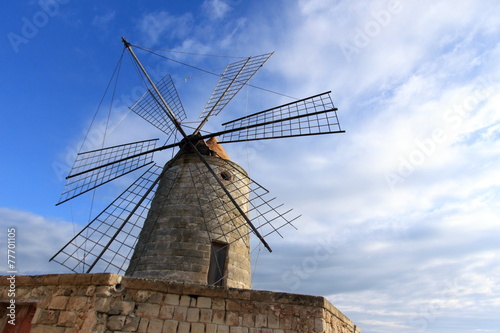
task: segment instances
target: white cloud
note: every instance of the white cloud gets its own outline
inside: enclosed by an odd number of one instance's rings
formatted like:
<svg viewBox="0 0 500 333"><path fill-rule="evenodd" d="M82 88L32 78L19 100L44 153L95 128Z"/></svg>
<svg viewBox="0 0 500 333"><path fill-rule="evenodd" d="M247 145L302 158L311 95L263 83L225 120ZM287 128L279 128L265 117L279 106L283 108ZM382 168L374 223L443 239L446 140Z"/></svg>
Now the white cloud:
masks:
<svg viewBox="0 0 500 333"><path fill-rule="evenodd" d="M174 38L183 38L187 37L192 29L193 22L192 19L192 15L188 13L180 16L174 16L165 11L156 12L148 13L142 16L138 24L139 29L143 35L145 45L151 46L156 45L159 41Z"/></svg>
<svg viewBox="0 0 500 333"><path fill-rule="evenodd" d="M71 223L49 219L32 213L5 208L0 208L0 228L4 231L14 226L16 230L16 267L19 274L30 275L36 274L63 273L69 273L63 267L53 262L49 263L49 259L68 241L73 237L75 230ZM4 249L6 239L2 239L1 245ZM6 236L6 231L1 233ZM80 229L77 225L75 228Z"/></svg>
<svg viewBox="0 0 500 333"><path fill-rule="evenodd" d="M207 16L211 19L219 20L224 18L231 10L231 6L223 0L205 0L203 3L203 7L207 12Z"/></svg>
<svg viewBox="0 0 500 333"><path fill-rule="evenodd" d="M92 22L92 24L98 27L102 28L106 28L106 27L110 22L114 20L116 15L116 11L111 11L106 14L100 15L95 16Z"/></svg>

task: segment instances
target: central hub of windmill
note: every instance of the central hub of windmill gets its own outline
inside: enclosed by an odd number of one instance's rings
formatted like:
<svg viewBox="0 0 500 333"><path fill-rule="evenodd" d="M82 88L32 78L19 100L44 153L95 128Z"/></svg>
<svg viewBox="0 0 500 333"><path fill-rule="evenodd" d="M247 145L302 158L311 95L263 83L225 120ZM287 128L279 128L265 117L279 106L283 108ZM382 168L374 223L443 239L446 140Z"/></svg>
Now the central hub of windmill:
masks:
<svg viewBox="0 0 500 333"><path fill-rule="evenodd" d="M193 148L194 147L201 154L205 156L217 156L222 158L228 160L230 159L223 147L219 144L216 137L212 137L206 141L201 138L203 137L199 134L193 134L182 140L179 144L180 149L182 154L192 154L196 153Z"/></svg>

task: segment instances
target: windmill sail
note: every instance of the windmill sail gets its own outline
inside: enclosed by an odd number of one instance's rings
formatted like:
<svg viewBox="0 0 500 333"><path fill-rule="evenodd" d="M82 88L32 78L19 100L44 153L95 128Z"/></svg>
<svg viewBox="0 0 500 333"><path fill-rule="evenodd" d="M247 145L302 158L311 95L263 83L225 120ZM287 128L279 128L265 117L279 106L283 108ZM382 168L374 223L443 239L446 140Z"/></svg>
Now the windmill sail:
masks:
<svg viewBox="0 0 500 333"><path fill-rule="evenodd" d="M148 89L148 91L135 103L130 107L130 109L154 126L156 127L167 135L169 140L175 129L175 126L171 120L161 101L161 98L154 89ZM175 115L178 121L181 122L187 118L182 104L172 79L170 75L165 75L156 85L163 98Z"/></svg>
<svg viewBox="0 0 500 333"><path fill-rule="evenodd" d="M207 120L209 116L218 114L264 64L269 59L273 53L265 54L248 58L228 65L221 77L216 87L204 108L199 118L202 119ZM200 127L204 124L202 123Z"/></svg>
<svg viewBox="0 0 500 333"><path fill-rule="evenodd" d="M148 164L152 163L153 152L149 152L156 147L155 146L158 139L153 139L115 146L87 152L78 154L77 158L69 175L58 205L75 197L126 174L136 170Z"/></svg>
<svg viewBox="0 0 500 333"><path fill-rule="evenodd" d="M127 267L149 208L162 168L154 164L80 232L57 253L51 259L70 269L76 273L89 272L95 267L96 271L123 273Z"/></svg>
<svg viewBox="0 0 500 333"><path fill-rule="evenodd" d="M259 234L265 237L275 233L281 235L278 230L287 225L294 227L292 222L301 216L292 216L292 210L284 210L283 205L275 204L273 198L268 198L269 191L243 173L234 170L230 174L226 172L230 167L228 162L224 160L223 165L214 170L218 174L224 179L226 184L232 186L226 186L230 191L230 195L243 207ZM206 180L210 175L205 172L201 164L190 164L189 169L193 186L200 189L197 193L200 203L205 202L202 212L209 235L216 235L211 241L221 241L229 244L244 238L251 232L256 232L244 224L236 223L235 217L240 214L236 207L220 196L210 196L210 194L219 190L217 184ZM211 184L210 188L199 186L199 184Z"/></svg>
<svg viewBox="0 0 500 333"><path fill-rule="evenodd" d="M291 137L313 135L335 133L342 133L336 111L330 96L330 92L325 93L313 96L263 111L222 124L226 128L222 131L211 135L221 136L219 143L223 143L247 141Z"/></svg>

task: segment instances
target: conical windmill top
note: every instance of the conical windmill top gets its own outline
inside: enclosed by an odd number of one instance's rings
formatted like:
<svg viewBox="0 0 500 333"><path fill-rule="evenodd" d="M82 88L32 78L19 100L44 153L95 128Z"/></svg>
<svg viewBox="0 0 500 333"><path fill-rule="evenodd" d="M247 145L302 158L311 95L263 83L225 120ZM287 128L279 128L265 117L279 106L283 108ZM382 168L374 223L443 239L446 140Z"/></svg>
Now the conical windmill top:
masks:
<svg viewBox="0 0 500 333"><path fill-rule="evenodd" d="M230 160L221 145L226 143L336 133L343 133L329 91L223 123L224 130L208 134L201 134L202 129L211 117L218 115L269 58L272 53L247 58L228 64L200 116L200 122L192 134L186 134L182 123L187 117L170 75L154 83L132 49L132 45L122 37L124 44L150 86L147 91L130 109L171 138L175 132L181 135L180 141L156 147L157 140L146 140L80 153L69 175L58 205L130 172L149 165L147 170L92 221L51 258L76 273L107 272L182 282L250 288L250 236L251 232L271 252L271 248L265 237L292 223L297 218L268 196L268 191L250 178L242 168ZM163 168L153 163L153 153L176 148L180 150Z"/></svg>

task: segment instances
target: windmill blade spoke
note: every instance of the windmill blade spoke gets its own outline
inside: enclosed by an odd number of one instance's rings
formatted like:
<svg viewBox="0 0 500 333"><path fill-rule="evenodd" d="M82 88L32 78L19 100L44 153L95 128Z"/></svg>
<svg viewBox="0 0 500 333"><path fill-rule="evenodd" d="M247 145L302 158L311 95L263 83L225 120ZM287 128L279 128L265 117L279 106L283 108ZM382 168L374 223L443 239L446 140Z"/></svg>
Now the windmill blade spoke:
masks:
<svg viewBox="0 0 500 333"><path fill-rule="evenodd" d="M155 191L162 168L154 164L79 233L50 259L61 264L76 273L88 272L92 270L103 272L124 273L128 265Z"/></svg>
<svg viewBox="0 0 500 333"><path fill-rule="evenodd" d="M108 182L126 174L136 170L148 164L152 163L153 154L157 139L136 142L87 152L78 154L77 158L71 171L67 178L67 182L60 199L58 205Z"/></svg>
<svg viewBox="0 0 500 333"><path fill-rule="evenodd" d="M216 87L204 108L199 118L203 120L196 132L198 132L211 115L217 115L253 76L263 65L270 57L272 53L265 54L248 58L228 65L221 77Z"/></svg>
<svg viewBox="0 0 500 333"><path fill-rule="evenodd" d="M254 233L260 238L276 233L280 235L279 230L288 225L293 226L292 222L300 216L291 216L291 209L283 212L283 204L275 204L275 198L267 198L269 191L243 173L239 172L233 172L229 181L224 181L223 184L229 193L252 221L254 228L250 228L247 224L236 219L241 215L236 206L224 199L224 195L210 196L210 193L220 193L220 187L215 183L206 180L212 175L205 173L201 165L190 165L192 172L193 185L200 188L199 195L200 205L206 209L202 209L209 234L214 235L214 240L222 241L229 244L242 239L246 242L249 234ZM214 167L214 173L219 174L231 168L227 161L228 166ZM204 189L199 184L208 184L212 184L210 190Z"/></svg>
<svg viewBox="0 0 500 333"><path fill-rule="evenodd" d="M336 111L329 92L317 95L246 116L223 124L226 128L222 131L217 133L213 133L212 136L220 136L219 143L223 143L247 141L268 139L292 137L336 133L342 133Z"/></svg>
<svg viewBox="0 0 500 333"><path fill-rule="evenodd" d="M160 97L154 89L150 88L139 100L130 107L131 110L144 119L168 135L169 139L174 132L175 126L164 107ZM186 114L173 81L170 75L165 75L156 85L163 98L175 115L178 121L181 122L186 119Z"/></svg>
<svg viewBox="0 0 500 333"><path fill-rule="evenodd" d="M247 184L243 178L243 181L237 180L232 182L232 186L225 187L238 205L233 204L222 191L218 182L214 182L212 174L208 173L205 166L197 163L192 163L188 167L193 186L196 190L200 207L209 237L211 237L211 241L218 240L229 244L241 239L246 243L250 242L247 236L248 225L241 220L241 215L236 206L240 207L244 213L247 209L246 207L247 203L246 193L248 192ZM215 167L211 167L215 174L220 174L228 171L223 167Z"/></svg>

